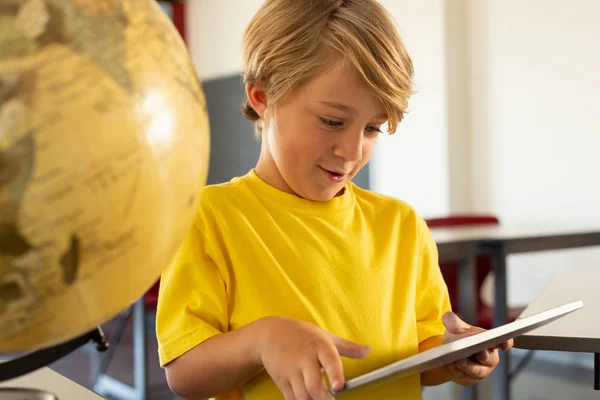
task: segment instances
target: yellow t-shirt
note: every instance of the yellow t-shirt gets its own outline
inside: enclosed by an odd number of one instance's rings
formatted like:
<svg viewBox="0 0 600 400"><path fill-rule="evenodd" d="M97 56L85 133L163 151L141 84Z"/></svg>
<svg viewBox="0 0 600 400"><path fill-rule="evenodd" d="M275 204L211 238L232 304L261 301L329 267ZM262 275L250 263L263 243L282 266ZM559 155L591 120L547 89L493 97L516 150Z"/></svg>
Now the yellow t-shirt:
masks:
<svg viewBox="0 0 600 400"><path fill-rule="evenodd" d="M156 322L160 361L162 366L214 335L236 329L265 316L280 315L308 321L346 339L371 346L371 353L363 359L342 358L346 380L417 353L421 342L445 332L440 318L450 307L447 288L439 270L436 246L423 220L405 202L361 189L350 182L343 194L327 202L313 202L281 191L265 183L253 171L222 185L206 186L195 222L174 260L162 274ZM345 399L421 399L420 376L412 377L354 390L338 397ZM275 384L264 370L242 387L245 399L284 399Z"/></svg>

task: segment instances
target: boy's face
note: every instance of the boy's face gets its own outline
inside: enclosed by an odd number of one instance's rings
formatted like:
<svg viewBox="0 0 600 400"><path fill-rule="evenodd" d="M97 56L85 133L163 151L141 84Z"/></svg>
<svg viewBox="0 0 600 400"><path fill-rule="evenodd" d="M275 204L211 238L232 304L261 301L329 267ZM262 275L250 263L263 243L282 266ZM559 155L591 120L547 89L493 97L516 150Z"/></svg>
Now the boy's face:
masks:
<svg viewBox="0 0 600 400"><path fill-rule="evenodd" d="M249 96L257 96L251 102L255 109L265 120L260 158L255 171L263 180L279 189L310 200L321 201L329 200L339 194L345 186L370 159L381 127L387 119L383 106L377 97L369 90L356 71L348 67L341 66L324 71L282 99L266 119L261 105L269 101L263 97L264 103L255 104L257 99L261 101L261 95L248 91Z"/></svg>

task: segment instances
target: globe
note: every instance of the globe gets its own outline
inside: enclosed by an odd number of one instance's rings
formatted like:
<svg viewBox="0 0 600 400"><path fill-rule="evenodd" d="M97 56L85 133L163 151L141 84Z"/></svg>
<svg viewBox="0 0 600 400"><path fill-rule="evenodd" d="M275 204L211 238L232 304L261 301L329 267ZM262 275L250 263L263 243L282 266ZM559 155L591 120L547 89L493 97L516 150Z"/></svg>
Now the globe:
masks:
<svg viewBox="0 0 600 400"><path fill-rule="evenodd" d="M209 157L209 128L204 96L185 46L167 15L154 0L0 0L0 355L35 350L59 344L95 328L128 307L155 283L179 246L191 224L206 179Z"/></svg>

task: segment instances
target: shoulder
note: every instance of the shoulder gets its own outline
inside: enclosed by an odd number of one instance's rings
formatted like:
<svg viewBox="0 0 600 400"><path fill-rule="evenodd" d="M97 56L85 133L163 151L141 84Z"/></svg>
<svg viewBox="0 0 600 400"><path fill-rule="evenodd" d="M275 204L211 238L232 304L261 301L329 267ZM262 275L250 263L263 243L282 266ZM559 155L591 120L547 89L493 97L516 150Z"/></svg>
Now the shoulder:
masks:
<svg viewBox="0 0 600 400"><path fill-rule="evenodd" d="M383 220L388 223L399 224L405 233L412 233L416 239L429 240L430 232L425 221L419 214L414 207L407 202L401 199L361 188L353 184L353 189L357 203L365 213L370 215L370 219L375 220Z"/></svg>
<svg viewBox="0 0 600 400"><path fill-rule="evenodd" d="M224 218L238 214L239 210L248 206L248 191L242 189L243 185L244 177L236 177L228 182L204 186L200 192L200 198L195 220L195 225L202 230L216 222Z"/></svg>
<svg viewBox="0 0 600 400"><path fill-rule="evenodd" d="M390 216L400 217L402 219L410 219L419 218L419 217L413 206L401 199L361 188L353 184L353 191L354 191L357 203L362 207L377 213L378 214L383 214Z"/></svg>
<svg viewBox="0 0 600 400"><path fill-rule="evenodd" d="M240 187L243 183L244 177L236 177L228 182L217 184L207 185L202 189L201 196L200 207L206 207L220 202L234 199L240 196Z"/></svg>

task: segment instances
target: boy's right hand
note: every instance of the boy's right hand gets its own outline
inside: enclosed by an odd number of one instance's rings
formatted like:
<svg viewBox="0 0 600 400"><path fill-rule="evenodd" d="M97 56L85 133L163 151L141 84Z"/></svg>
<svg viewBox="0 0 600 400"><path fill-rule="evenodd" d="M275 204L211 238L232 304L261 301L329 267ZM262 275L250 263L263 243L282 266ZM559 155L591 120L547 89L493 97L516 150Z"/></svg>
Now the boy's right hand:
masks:
<svg viewBox="0 0 600 400"><path fill-rule="evenodd" d="M331 385L331 389L338 391L344 388L345 382L342 363L340 356L355 358L365 357L370 351L370 347L358 344L339 337L311 323L284 317L265 317L263 321L258 348L262 364L283 394L286 400L333 399L328 389L322 371L326 373Z"/></svg>

